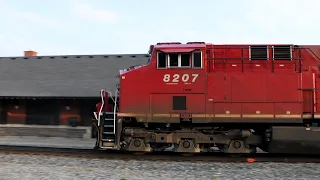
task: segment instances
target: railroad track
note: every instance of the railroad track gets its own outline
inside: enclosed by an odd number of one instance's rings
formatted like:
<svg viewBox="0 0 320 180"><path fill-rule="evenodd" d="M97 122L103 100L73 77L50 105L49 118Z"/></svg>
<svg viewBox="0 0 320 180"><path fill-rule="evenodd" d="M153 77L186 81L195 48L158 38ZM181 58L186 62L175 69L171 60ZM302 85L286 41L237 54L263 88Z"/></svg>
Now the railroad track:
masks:
<svg viewBox="0 0 320 180"><path fill-rule="evenodd" d="M217 153L211 153L195 154L195 155L186 157L176 153L170 152L158 152L147 154L141 155L137 155L129 153L120 152L114 151L105 151L89 149L56 148L48 147L21 146L8 146L0 145L0 154L30 155L47 156L53 156L75 158L95 158L113 160L133 160L154 161L158 161L201 162L239 162L237 163L246 162L272 162L295 163L320 163L320 156L316 156L306 155L302 156L294 155L282 155L278 154L258 153L254 155L250 156L231 156L227 154Z"/></svg>

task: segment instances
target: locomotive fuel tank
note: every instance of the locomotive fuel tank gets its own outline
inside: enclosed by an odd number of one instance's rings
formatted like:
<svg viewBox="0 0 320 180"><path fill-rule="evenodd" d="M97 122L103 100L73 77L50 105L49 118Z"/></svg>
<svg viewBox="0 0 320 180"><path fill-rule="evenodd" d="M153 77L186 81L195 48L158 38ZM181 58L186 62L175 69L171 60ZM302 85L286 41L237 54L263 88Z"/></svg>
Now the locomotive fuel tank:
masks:
<svg viewBox="0 0 320 180"><path fill-rule="evenodd" d="M277 153L298 154L319 154L320 146L319 141L320 143L320 128L318 127L306 127L286 126L275 126L270 129L268 135L271 140L268 148L268 152L271 153Z"/></svg>

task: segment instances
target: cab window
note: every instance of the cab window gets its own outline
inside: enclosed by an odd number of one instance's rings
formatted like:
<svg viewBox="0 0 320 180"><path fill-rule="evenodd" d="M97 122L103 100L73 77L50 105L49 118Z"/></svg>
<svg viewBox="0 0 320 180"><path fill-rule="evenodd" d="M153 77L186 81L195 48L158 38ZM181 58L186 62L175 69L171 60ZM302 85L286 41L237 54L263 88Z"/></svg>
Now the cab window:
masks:
<svg viewBox="0 0 320 180"><path fill-rule="evenodd" d="M169 64L169 66L167 67L173 68L190 67L190 53L170 53L168 54L169 60L168 58Z"/></svg>
<svg viewBox="0 0 320 180"><path fill-rule="evenodd" d="M195 52L185 53L170 53L158 52L157 61L157 67L158 69L169 68L202 68L202 56L201 51L193 51Z"/></svg>
<svg viewBox="0 0 320 180"><path fill-rule="evenodd" d="M190 67L190 53L182 53L181 56L181 67Z"/></svg>
<svg viewBox="0 0 320 180"><path fill-rule="evenodd" d="M168 54L169 58L168 61L169 59L169 67L179 67L179 54L175 53L170 53Z"/></svg>
<svg viewBox="0 0 320 180"><path fill-rule="evenodd" d="M193 67L196 68L202 68L202 55L201 51L197 51L193 52L193 62L192 60L193 64Z"/></svg>
<svg viewBox="0 0 320 180"><path fill-rule="evenodd" d="M162 69L160 68L166 68L167 66L167 61L166 54L162 52L158 52L157 63L158 68Z"/></svg>

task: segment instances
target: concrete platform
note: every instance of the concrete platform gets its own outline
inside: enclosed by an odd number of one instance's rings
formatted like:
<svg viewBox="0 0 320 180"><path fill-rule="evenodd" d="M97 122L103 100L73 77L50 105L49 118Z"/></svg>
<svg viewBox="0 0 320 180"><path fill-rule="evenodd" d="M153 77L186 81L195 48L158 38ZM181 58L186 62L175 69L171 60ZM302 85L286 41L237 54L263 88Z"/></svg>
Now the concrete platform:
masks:
<svg viewBox="0 0 320 180"><path fill-rule="evenodd" d="M91 126L89 127L85 127L81 126L77 127L66 126L58 125L60 126L39 125L25 125L7 124L3 124L5 125L0 125L0 137L3 136L26 136L47 137L53 137L72 138L87 139L91 138Z"/></svg>
<svg viewBox="0 0 320 180"><path fill-rule="evenodd" d="M94 149L93 148L95 144L95 139L91 138L91 127L81 127L59 126L37 125L24 125L8 124L0 125L0 145L30 146L46 147L69 148Z"/></svg>
<svg viewBox="0 0 320 180"><path fill-rule="evenodd" d="M26 136L22 137L14 136L0 136L0 145L4 145L23 146L46 147L67 148L88 149L93 149L94 145L95 145L95 139L89 139L71 138L51 137L46 137Z"/></svg>

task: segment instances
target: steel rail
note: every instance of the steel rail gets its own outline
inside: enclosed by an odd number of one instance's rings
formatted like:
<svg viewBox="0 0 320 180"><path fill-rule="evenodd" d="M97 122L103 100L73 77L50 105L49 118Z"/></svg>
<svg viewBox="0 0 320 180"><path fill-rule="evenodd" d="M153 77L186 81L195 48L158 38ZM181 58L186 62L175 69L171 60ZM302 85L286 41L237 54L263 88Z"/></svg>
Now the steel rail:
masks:
<svg viewBox="0 0 320 180"><path fill-rule="evenodd" d="M240 163L247 162L271 162L294 163L320 163L320 155L297 155L293 154L289 155L278 154L260 153L248 156L244 156L234 155L219 153L206 153L196 154L192 156L183 156L180 154L172 152L159 152L149 153L142 155L136 155L128 152L110 151L103 150L85 149L63 148L44 147L24 146L11 146L0 145L0 154L13 155L26 155L49 156L61 157L76 158L95 158L111 160L129 160L152 161L164 161L187 162L234 162Z"/></svg>

